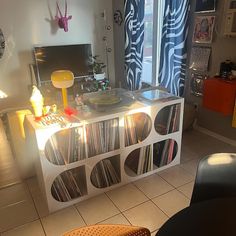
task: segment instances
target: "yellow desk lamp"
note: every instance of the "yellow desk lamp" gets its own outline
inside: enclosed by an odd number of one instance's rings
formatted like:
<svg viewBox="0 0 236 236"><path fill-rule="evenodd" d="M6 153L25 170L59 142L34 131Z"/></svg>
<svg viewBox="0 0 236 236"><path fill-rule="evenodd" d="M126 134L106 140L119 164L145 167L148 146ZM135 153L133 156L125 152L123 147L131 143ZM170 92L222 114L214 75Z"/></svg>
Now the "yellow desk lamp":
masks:
<svg viewBox="0 0 236 236"><path fill-rule="evenodd" d="M63 105L65 109L68 105L67 96L67 91L66 89L72 86L73 86L74 82L74 76L72 72L68 70L56 70L58 71L54 71L51 75L51 79L53 86L57 88L61 88L62 89L62 93Z"/></svg>

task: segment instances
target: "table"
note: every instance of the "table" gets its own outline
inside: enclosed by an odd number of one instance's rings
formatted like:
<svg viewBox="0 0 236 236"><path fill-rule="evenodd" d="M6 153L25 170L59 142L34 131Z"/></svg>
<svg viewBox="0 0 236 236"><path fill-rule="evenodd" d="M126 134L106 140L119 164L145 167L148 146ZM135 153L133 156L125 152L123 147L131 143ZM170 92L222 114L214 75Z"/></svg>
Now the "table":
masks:
<svg viewBox="0 0 236 236"><path fill-rule="evenodd" d="M170 218L161 228L155 236L232 236L236 236L236 198L223 198L221 199L215 199L201 202L193 204L179 212Z"/></svg>

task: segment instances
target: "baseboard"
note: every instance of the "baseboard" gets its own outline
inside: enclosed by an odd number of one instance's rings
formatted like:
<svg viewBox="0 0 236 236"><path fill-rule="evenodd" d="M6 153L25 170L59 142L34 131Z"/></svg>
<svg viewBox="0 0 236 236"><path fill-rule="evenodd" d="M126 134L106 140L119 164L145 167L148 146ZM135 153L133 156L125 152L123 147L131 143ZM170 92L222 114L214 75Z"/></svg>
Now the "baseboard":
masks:
<svg viewBox="0 0 236 236"><path fill-rule="evenodd" d="M236 147L236 141L232 139L228 138L217 133L211 131L198 125L195 123L193 127L196 130L203 133L208 135L221 141Z"/></svg>

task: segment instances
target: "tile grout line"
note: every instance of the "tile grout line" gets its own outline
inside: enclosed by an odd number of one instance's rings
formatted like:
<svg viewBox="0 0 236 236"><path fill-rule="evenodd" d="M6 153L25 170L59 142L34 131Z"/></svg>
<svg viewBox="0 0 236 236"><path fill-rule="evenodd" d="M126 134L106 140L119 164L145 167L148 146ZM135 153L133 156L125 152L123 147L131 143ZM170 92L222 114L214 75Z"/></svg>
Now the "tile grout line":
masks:
<svg viewBox="0 0 236 236"><path fill-rule="evenodd" d="M5 233L9 231L14 230L21 227L34 222L38 221L40 219L36 219L31 221L30 221L24 224L22 224L18 226L11 228L8 229L0 232L0 236L2 233ZM45 236L47 236L46 233Z"/></svg>
<svg viewBox="0 0 236 236"><path fill-rule="evenodd" d="M76 206L75 204L73 205L78 213L81 217L86 226L88 225L85 220L84 218L77 207Z"/></svg>
<svg viewBox="0 0 236 236"><path fill-rule="evenodd" d="M23 226L34 222L38 220L40 220L39 214L38 213L36 208L35 205L34 201L32 197L31 193L28 188L28 184L24 182L20 183L26 185L28 191L30 196L36 212L38 216L38 218L34 220L32 220L28 222L15 227L10 228L6 230L0 232L1 234L9 231L12 230L19 228ZM42 226L42 225L41 221L40 221L41 225ZM46 236L45 231L44 233L45 235ZM44 228L42 227L43 229L44 232L44 230Z"/></svg>
<svg viewBox="0 0 236 236"><path fill-rule="evenodd" d="M138 191L139 189L149 200L153 200L152 199L163 195L174 190L176 188L175 187L171 185L171 187L175 188L173 189L169 190L166 192L159 195L153 196L155 197L150 197L145 194L144 191L134 184L137 189L138 187ZM161 179L163 180L169 184L169 183L162 178ZM159 174L158 176L160 177Z"/></svg>
<svg viewBox="0 0 236 236"><path fill-rule="evenodd" d="M36 205L35 201L33 197L33 194L31 192L27 181L26 180L26 185L30 195L32 199L32 201L34 205L36 211L39 218L38 219L40 222L42 228L45 235L46 236L47 236L47 234L42 222L42 221L37 208Z"/></svg>

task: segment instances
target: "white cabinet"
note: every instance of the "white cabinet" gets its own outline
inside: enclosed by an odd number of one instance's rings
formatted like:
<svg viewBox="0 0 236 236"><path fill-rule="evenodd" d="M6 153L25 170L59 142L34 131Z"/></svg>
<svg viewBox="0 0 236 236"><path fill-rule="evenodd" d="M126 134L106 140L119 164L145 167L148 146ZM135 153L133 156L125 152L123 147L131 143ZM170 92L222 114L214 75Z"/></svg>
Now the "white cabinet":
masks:
<svg viewBox="0 0 236 236"><path fill-rule="evenodd" d="M41 127L34 120L32 116L27 117L29 127L34 131L39 152L39 157L36 161L36 166L38 178L50 212L63 208L93 196L124 184L154 173L179 163L180 159L182 128L183 104L183 99L176 97L169 97L167 98L154 101L150 101L143 99L134 101L131 105L117 109L113 108L103 112L91 111L89 115L85 118L86 114L82 114L77 117L80 121L69 122L66 127L62 128L58 126L50 127Z"/></svg>

